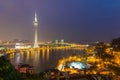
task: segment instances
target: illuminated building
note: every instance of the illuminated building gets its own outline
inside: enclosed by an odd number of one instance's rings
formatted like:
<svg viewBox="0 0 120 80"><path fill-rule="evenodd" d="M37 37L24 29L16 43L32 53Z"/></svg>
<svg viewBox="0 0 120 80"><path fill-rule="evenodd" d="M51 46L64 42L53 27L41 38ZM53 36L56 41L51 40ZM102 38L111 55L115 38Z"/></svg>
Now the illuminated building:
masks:
<svg viewBox="0 0 120 80"><path fill-rule="evenodd" d="M34 44L34 48L40 47L38 45L38 35L37 30L38 32L37 27L38 29L38 23L37 14L35 12L35 18L33 22L34 23L35 31L35 35Z"/></svg>
<svg viewBox="0 0 120 80"><path fill-rule="evenodd" d="M15 49L20 49L31 48L31 46L29 45L27 45L23 43L16 43L15 45Z"/></svg>
<svg viewBox="0 0 120 80"><path fill-rule="evenodd" d="M67 71L71 74L77 73L78 74L81 69L81 71L85 69L89 69L94 65L91 64L82 62L80 57L76 56L69 56L71 57L60 59L58 62L58 64L56 68L60 71L64 72L68 72Z"/></svg>
<svg viewBox="0 0 120 80"><path fill-rule="evenodd" d="M60 43L60 44L64 44L64 40L62 39Z"/></svg>
<svg viewBox="0 0 120 80"><path fill-rule="evenodd" d="M26 73L33 74L34 71L32 66L30 66L27 64L20 64L16 66L16 70L17 70L21 73Z"/></svg>
<svg viewBox="0 0 120 80"><path fill-rule="evenodd" d="M55 44L58 44L58 40L55 40Z"/></svg>

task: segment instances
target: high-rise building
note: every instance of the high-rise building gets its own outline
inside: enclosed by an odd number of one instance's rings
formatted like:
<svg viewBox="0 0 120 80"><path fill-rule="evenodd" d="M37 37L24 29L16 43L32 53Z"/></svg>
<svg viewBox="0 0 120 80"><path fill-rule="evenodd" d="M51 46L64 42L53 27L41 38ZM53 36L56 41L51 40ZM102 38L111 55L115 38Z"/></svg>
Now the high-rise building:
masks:
<svg viewBox="0 0 120 80"><path fill-rule="evenodd" d="M64 40L63 38L60 42L60 44L64 44Z"/></svg>
<svg viewBox="0 0 120 80"><path fill-rule="evenodd" d="M55 40L55 44L58 44L58 40Z"/></svg>
<svg viewBox="0 0 120 80"><path fill-rule="evenodd" d="M38 23L37 14L35 12L35 17L33 22L35 30L35 34L34 38L35 36L34 41L34 48L38 48L39 47L38 42Z"/></svg>

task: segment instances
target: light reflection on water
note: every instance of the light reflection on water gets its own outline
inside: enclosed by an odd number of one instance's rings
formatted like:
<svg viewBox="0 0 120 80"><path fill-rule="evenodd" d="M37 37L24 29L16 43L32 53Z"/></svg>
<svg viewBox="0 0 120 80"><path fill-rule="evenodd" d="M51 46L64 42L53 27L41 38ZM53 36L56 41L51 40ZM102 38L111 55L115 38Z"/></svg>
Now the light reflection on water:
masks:
<svg viewBox="0 0 120 80"><path fill-rule="evenodd" d="M23 52L18 53L14 53L10 55L10 59L13 64L14 65L18 65L19 63L30 64L32 67L33 65L36 73L43 71L47 69L55 68L56 65L59 59L65 57L69 56L73 54L77 54L82 55L84 52L80 50L75 50L71 49L65 50L60 50L46 49L41 49L43 50L33 51L27 50Z"/></svg>

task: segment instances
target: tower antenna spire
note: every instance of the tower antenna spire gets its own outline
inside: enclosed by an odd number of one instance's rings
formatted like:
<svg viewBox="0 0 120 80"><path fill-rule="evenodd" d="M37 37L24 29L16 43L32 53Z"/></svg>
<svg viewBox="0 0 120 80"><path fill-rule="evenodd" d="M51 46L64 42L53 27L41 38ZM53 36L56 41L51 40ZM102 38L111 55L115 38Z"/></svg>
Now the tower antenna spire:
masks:
<svg viewBox="0 0 120 80"><path fill-rule="evenodd" d="M37 22L38 22L36 10L35 13L35 17L34 21Z"/></svg>

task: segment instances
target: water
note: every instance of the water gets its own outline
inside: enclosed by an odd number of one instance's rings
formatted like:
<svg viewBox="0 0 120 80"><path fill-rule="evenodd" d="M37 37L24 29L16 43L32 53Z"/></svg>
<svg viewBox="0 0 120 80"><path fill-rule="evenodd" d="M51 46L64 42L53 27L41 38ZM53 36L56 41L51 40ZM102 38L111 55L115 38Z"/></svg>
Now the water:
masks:
<svg viewBox="0 0 120 80"><path fill-rule="evenodd" d="M51 69L56 67L54 66L56 66L59 59L64 58L66 57L74 54L81 55L83 54L83 51L79 50L69 49L65 50L64 48L64 50L60 50L46 49L41 49L43 50L35 51L31 51L27 50L23 52L18 53L14 53L10 55L10 60L13 65L18 65L19 63L30 64L32 66L34 66L35 72L38 73L43 71L47 69Z"/></svg>

